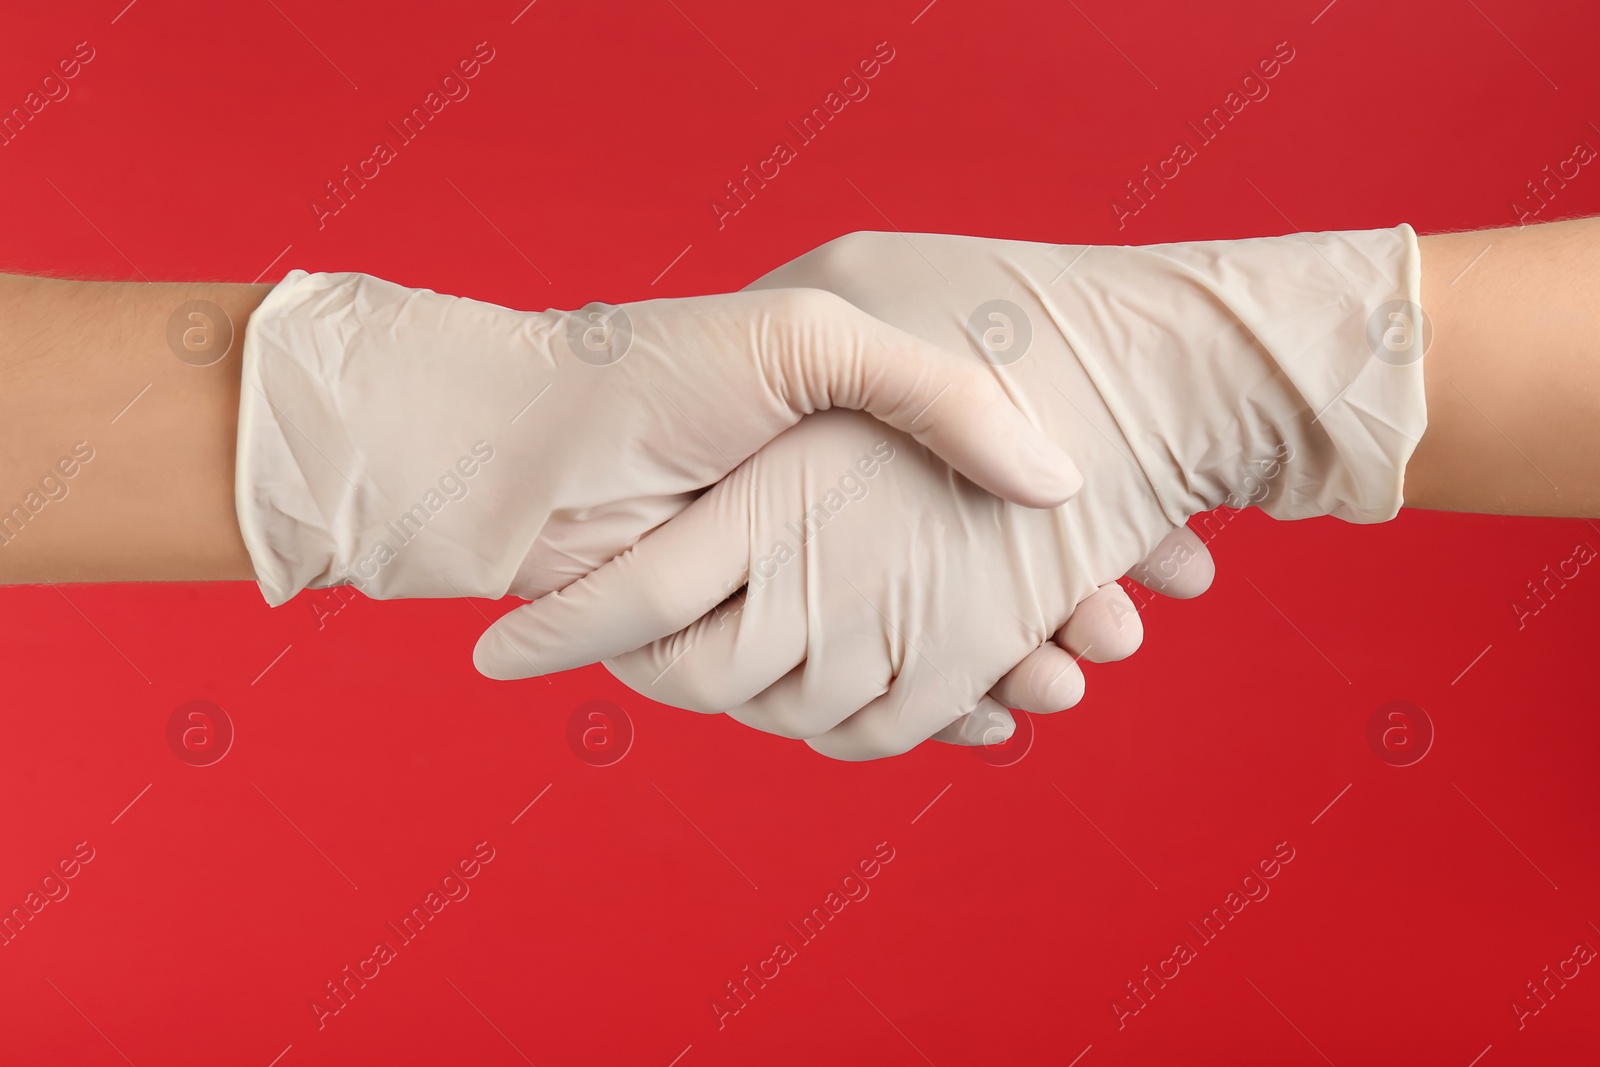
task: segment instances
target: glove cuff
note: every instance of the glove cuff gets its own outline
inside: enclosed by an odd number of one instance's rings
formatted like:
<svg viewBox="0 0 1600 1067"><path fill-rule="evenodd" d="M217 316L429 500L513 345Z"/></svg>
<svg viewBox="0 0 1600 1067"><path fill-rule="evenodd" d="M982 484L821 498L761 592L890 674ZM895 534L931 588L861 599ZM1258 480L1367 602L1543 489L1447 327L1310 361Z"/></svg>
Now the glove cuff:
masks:
<svg viewBox="0 0 1600 1067"><path fill-rule="evenodd" d="M1420 309L1420 258L1414 232L1404 224L1394 229L1293 235L1273 238L1105 249L1079 267L1077 282L1052 294L1055 315L1172 522L1221 506L1258 506L1280 520L1328 515L1359 523L1392 519L1401 507L1404 469L1427 424L1421 360L1427 337Z"/></svg>
<svg viewBox="0 0 1600 1067"><path fill-rule="evenodd" d="M304 270L293 270L274 288L252 315L244 339L236 458L235 503L241 533L252 562L258 585L269 606L280 606L327 571L336 547L284 431L286 425L268 397L261 371L272 341L265 339L267 321L283 312L310 277Z"/></svg>
<svg viewBox="0 0 1600 1067"><path fill-rule="evenodd" d="M307 587L353 584L372 597L502 596L548 514L550 491L538 465L496 458L497 447L513 456L542 456L544 437L528 422L515 425L515 404L548 386L552 364L540 346L540 318L488 304L404 287L363 274L310 274L295 270L270 292L247 326L244 345L235 493L240 527L265 599L276 607Z"/></svg>

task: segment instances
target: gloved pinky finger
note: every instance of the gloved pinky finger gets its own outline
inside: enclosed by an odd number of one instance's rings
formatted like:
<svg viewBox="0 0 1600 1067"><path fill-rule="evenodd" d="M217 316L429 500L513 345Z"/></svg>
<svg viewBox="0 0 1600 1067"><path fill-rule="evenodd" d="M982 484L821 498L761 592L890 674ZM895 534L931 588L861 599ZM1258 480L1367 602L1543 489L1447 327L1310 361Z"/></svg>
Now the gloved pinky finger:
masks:
<svg viewBox="0 0 1600 1067"><path fill-rule="evenodd" d="M1081 700L1085 692L1086 682L1082 671L1074 657L1053 642L1046 642L1008 672L990 691L990 696L1006 707L1041 714L1047 714L1073 707Z"/></svg>

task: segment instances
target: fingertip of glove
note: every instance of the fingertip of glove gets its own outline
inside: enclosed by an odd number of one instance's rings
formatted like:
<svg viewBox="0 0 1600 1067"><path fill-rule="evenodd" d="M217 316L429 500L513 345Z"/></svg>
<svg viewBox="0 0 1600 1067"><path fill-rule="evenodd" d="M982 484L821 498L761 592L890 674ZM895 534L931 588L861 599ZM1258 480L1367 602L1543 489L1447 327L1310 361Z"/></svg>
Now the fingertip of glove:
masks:
<svg viewBox="0 0 1600 1067"><path fill-rule="evenodd" d="M1064 665L1056 669L1054 676L1045 682L1041 692L1046 705L1058 711L1073 708L1082 700L1086 692L1086 678L1074 660L1069 658Z"/></svg>
<svg viewBox="0 0 1600 1067"><path fill-rule="evenodd" d="M991 697L984 697L972 711L959 716L932 737L935 741L956 746L977 748L1002 745L1009 741L1019 728L1012 711Z"/></svg>
<svg viewBox="0 0 1600 1067"><path fill-rule="evenodd" d="M1011 710L992 698L986 697L981 700L976 708L957 722L965 739L956 743L974 746L1000 745L1009 741L1017 729L1017 722Z"/></svg>
<svg viewBox="0 0 1600 1067"><path fill-rule="evenodd" d="M479 637L473 651L473 663L478 672L489 679L500 681L518 680L529 675L516 669L512 649L504 635L497 629L492 628Z"/></svg>
<svg viewBox="0 0 1600 1067"><path fill-rule="evenodd" d="M1191 599L1199 596L1208 590L1214 581L1216 573L1215 561L1209 552L1203 552L1186 567L1186 581L1184 587L1173 595L1183 599Z"/></svg>

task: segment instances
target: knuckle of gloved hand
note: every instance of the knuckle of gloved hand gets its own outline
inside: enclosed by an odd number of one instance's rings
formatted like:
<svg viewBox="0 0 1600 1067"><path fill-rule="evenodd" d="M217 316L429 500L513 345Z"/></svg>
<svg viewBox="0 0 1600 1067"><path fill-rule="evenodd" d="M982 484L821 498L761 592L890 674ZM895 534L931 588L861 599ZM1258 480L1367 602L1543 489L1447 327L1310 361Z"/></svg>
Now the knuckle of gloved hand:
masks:
<svg viewBox="0 0 1600 1067"><path fill-rule="evenodd" d="M895 234L888 241L884 232L856 231L838 237L816 248L797 261L794 277L836 295L842 303L869 313L885 294L887 283L918 269L925 269L919 259L914 263L909 260L916 252Z"/></svg>
<svg viewBox="0 0 1600 1067"><path fill-rule="evenodd" d="M786 324L789 333L819 323L831 323L851 313L853 309L843 298L829 291L815 288L792 288L780 292L776 299L775 312L779 320Z"/></svg>
<svg viewBox="0 0 1600 1067"><path fill-rule="evenodd" d="M761 293L762 303L757 310L759 329L758 354L766 374L788 383L788 387L810 390L819 386L827 377L818 370L839 357L838 345L849 338L840 337L841 325L862 314L837 295L820 289L808 288L785 288ZM793 398L804 410L827 405L821 395Z"/></svg>
<svg viewBox="0 0 1600 1067"><path fill-rule="evenodd" d="M860 267L868 246L874 235L869 231L853 231L833 239L817 247L809 256L821 273L828 276L850 277Z"/></svg>

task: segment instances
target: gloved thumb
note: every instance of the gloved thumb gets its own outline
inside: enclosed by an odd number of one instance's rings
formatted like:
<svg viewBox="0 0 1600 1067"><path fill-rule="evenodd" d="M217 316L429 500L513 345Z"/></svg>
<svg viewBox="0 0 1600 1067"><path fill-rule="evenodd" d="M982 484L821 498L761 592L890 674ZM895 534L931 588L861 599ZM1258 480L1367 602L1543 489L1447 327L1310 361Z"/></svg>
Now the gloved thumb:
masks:
<svg viewBox="0 0 1600 1067"><path fill-rule="evenodd" d="M789 290L787 303L799 306L788 329L799 340L787 346L779 365L769 370L769 387L780 389L793 410L803 413L833 406L861 410L909 434L979 486L1000 497L1025 506L1040 508L1060 506L1083 486L1082 474L1067 453L1023 415L985 364L966 353L957 354L879 320L837 296L818 290Z"/></svg>

